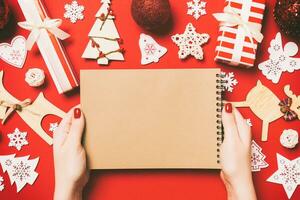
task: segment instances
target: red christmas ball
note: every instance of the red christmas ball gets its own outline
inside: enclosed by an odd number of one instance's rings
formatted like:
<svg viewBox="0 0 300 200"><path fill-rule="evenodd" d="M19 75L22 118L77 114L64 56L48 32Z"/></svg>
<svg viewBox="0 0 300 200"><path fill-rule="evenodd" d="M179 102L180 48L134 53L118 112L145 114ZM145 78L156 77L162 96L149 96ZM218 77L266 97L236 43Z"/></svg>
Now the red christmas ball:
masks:
<svg viewBox="0 0 300 200"><path fill-rule="evenodd" d="M279 26L282 31L289 36L294 37L298 39L300 39L300 0L277 0L277 2L274 9L274 16L275 20Z"/></svg>
<svg viewBox="0 0 300 200"><path fill-rule="evenodd" d="M155 31L162 28L167 24L171 17L171 12L169 0L132 0L131 9L131 13L133 17L133 18L138 25L147 30L154 31Z"/></svg>
<svg viewBox="0 0 300 200"><path fill-rule="evenodd" d="M6 24L7 24L9 16L9 10L8 5L6 1L7 0L0 0L0 29L3 29Z"/></svg>

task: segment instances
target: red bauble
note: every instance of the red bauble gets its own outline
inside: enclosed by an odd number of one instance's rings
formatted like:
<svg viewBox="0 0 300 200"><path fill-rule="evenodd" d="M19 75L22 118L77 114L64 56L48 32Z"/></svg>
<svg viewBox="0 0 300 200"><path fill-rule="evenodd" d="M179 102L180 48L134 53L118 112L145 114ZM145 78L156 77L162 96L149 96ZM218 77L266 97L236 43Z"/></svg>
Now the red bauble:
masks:
<svg viewBox="0 0 300 200"><path fill-rule="evenodd" d="M5 25L6 25L8 21L9 11L8 5L6 1L7 0L0 0L0 29L3 29Z"/></svg>
<svg viewBox="0 0 300 200"><path fill-rule="evenodd" d="M132 0L131 11L134 20L135 20L138 25L147 30L154 31L161 29L168 23L171 17L171 11L170 7L169 0Z"/></svg>
<svg viewBox="0 0 300 200"><path fill-rule="evenodd" d="M279 26L281 30L289 36L295 37L300 40L300 0L277 0L276 6L275 6L274 10L274 14L275 20Z"/></svg>

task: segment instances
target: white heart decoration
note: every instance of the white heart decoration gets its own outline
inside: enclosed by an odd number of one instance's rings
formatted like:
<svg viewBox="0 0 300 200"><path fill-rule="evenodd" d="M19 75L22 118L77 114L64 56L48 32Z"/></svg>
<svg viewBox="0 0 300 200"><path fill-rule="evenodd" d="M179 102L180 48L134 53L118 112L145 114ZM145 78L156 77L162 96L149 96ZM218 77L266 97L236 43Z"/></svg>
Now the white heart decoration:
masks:
<svg viewBox="0 0 300 200"><path fill-rule="evenodd" d="M13 66L18 68L22 68L25 62L27 54L26 45L26 39L22 36L17 36L12 40L11 44L5 43L1 43L0 46L0 58L5 62Z"/></svg>

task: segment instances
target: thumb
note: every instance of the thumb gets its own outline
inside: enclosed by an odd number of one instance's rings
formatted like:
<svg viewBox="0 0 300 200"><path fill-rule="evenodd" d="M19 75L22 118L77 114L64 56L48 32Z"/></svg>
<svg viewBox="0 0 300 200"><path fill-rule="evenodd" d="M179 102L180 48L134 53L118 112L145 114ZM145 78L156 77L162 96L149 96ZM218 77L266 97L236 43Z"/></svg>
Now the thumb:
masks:
<svg viewBox="0 0 300 200"><path fill-rule="evenodd" d="M238 129L236 123L235 115L231 112L233 111L232 104L230 103L226 103L223 109L222 114L222 120L224 131L224 141L230 140L228 141L233 141L233 140L238 138Z"/></svg>
<svg viewBox="0 0 300 200"><path fill-rule="evenodd" d="M72 123L71 125L69 134L70 140L74 140L72 141L77 144L81 144L81 142L84 130L85 125L85 121L84 116L79 106L78 106L72 109L73 116L72 114Z"/></svg>

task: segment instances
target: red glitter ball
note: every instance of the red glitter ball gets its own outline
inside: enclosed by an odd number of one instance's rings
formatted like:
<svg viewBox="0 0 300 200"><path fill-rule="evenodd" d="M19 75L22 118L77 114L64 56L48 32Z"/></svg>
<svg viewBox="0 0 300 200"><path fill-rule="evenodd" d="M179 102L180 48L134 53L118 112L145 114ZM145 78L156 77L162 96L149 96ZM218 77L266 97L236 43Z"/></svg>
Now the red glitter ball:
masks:
<svg viewBox="0 0 300 200"><path fill-rule="evenodd" d="M6 24L7 24L9 16L9 10L8 5L6 1L7 0L0 0L0 29L3 29Z"/></svg>
<svg viewBox="0 0 300 200"><path fill-rule="evenodd" d="M299 41L300 37L300 0L277 0L277 2L274 9L274 16L275 20L279 26L282 31L289 36L297 38Z"/></svg>

